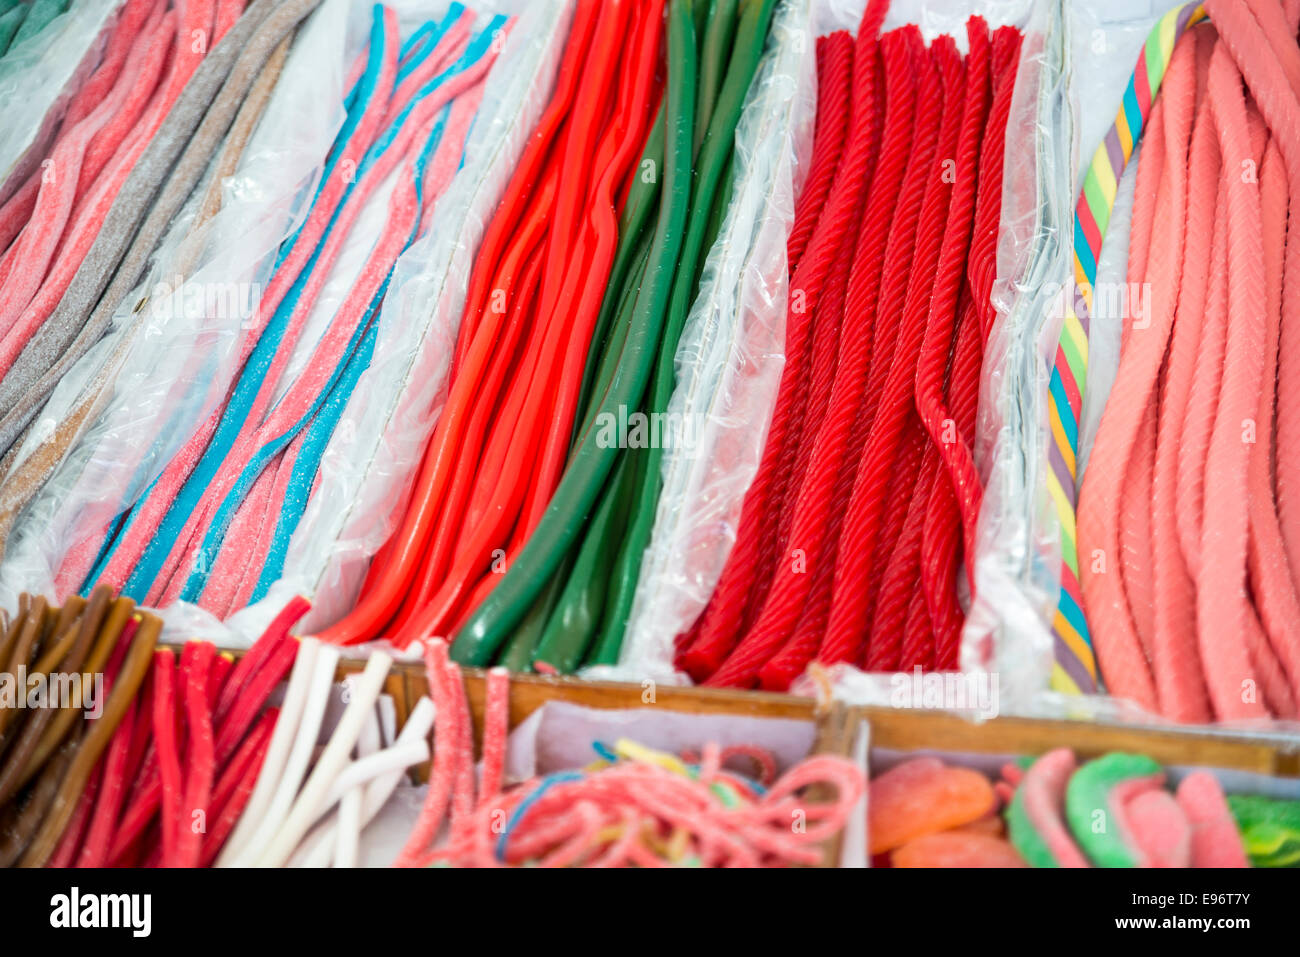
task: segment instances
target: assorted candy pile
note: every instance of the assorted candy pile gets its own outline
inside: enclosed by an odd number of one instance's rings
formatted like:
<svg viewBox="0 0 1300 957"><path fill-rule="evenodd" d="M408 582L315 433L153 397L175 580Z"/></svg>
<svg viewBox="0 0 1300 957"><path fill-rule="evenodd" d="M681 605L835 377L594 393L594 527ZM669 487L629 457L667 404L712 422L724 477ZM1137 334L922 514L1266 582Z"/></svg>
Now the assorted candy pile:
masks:
<svg viewBox="0 0 1300 957"><path fill-rule="evenodd" d="M1002 778L995 783L978 770L949 765L934 757L910 758L871 780L869 794L869 847L878 865L898 867L1127 867L1208 868L1275 867L1300 865L1300 802L1239 795L1227 797L1215 776L1204 770L1192 771L1174 785L1157 762L1143 755L1114 752L1078 765L1073 751L1063 748L1002 768Z"/></svg>

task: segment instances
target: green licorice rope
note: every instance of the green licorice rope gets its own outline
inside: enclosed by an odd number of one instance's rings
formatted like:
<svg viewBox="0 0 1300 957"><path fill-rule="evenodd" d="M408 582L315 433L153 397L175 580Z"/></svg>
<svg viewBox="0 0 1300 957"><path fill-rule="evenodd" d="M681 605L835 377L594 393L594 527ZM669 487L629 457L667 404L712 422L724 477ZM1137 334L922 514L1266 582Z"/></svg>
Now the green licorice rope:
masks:
<svg viewBox="0 0 1300 957"><path fill-rule="evenodd" d="M68 0L34 0L30 7L26 16L11 42L11 46L15 46L39 33L49 25L52 21L67 9Z"/></svg>
<svg viewBox="0 0 1300 957"><path fill-rule="evenodd" d="M668 74L666 124L667 138L662 201L644 282L637 296L635 318L614 377L600 401L597 412L614 414L636 402L644 393L654 365L690 202L690 163L696 79L695 31L690 0L671 0L668 21ZM575 541L617 459L618 448L602 448L590 432L581 438L548 508L509 571L459 631L451 647L451 657L461 665L483 666L491 662L511 631L522 620Z"/></svg>
<svg viewBox="0 0 1300 957"><path fill-rule="evenodd" d="M615 559L622 528L626 522L627 507L635 485L635 460L625 453L619 460L609 480L607 488L592 517L555 609L550 616L533 658L533 664L543 664L561 673L573 672L581 663L593 638L601 626L607 594L608 570Z"/></svg>
<svg viewBox="0 0 1300 957"><path fill-rule="evenodd" d="M737 27L736 15L738 0L715 0L710 6L708 21L703 33L700 61L700 77L696 105L696 134L693 145L694 152L697 157L708 129L708 123L713 114L720 88L728 68L729 58Z"/></svg>
<svg viewBox="0 0 1300 957"><path fill-rule="evenodd" d="M634 501L632 491L645 484L645 470L650 463L643 449L627 449L620 453L618 477L606 486L592 519L584 530L578 556L558 603L552 613L534 659L537 665L567 673L578 666L594 635L611 632L609 621L601 616L611 592L611 574L625 562L620 546ZM693 173L692 194L698 193L701 149L709 133L712 116L728 69L735 32L735 0L711 0L703 24L697 23L700 63L692 144ZM601 390L612 376L627 327L620 323L602 357L595 386ZM690 223L698 216L693 204L688 216L687 243L692 243ZM603 644L596 646L593 658L604 658ZM645 397L639 398L635 409L642 410ZM584 430L592 426L583 417ZM612 595L619 595L617 581Z"/></svg>
<svg viewBox="0 0 1300 957"><path fill-rule="evenodd" d="M13 39L20 28L26 16L28 8L23 5L18 5L0 15L0 56L4 56L12 44Z"/></svg>
<svg viewBox="0 0 1300 957"><path fill-rule="evenodd" d="M675 358L680 337L697 289L697 270L714 215L714 200L723 172L729 169L736 128L766 42L775 0L756 0L745 7L737 33L736 44L701 151L689 225L673 288L666 326L654 372L649 407L651 415L665 412L675 386ZM649 544L660 494L662 441L648 448L642 482L612 576L610 607L604 630L598 642L598 658L617 658L632 607L644 552Z"/></svg>

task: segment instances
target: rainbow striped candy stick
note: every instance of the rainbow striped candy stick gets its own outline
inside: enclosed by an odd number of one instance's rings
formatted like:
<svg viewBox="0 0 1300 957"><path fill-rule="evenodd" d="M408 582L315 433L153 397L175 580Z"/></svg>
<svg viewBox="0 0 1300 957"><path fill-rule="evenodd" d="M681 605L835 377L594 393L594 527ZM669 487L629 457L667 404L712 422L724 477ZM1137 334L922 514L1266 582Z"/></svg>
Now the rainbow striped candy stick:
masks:
<svg viewBox="0 0 1300 957"><path fill-rule="evenodd" d="M1075 513L1077 501L1077 461L1079 426L1087 375L1089 322L1099 257L1115 201L1118 182L1141 134L1178 39L1189 27L1208 17L1202 5L1190 2L1167 12L1150 32L1128 84L1116 118L1090 162L1077 203L1074 233L1074 295L1065 297L1065 316L1049 384L1049 418L1052 434L1048 486L1060 521L1062 545L1061 589L1053 626L1056 659L1050 684L1055 690L1076 694L1097 691L1097 667L1083 607L1079 582Z"/></svg>

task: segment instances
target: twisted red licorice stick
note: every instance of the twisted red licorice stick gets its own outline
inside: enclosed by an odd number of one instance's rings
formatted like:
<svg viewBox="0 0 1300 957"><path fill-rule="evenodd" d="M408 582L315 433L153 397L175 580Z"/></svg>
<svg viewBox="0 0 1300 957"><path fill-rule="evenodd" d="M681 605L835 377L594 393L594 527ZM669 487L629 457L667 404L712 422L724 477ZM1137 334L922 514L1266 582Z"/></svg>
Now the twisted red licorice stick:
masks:
<svg viewBox="0 0 1300 957"><path fill-rule="evenodd" d="M742 508L737 538L710 601L694 628L696 633L681 657L680 665L699 681L712 674L739 638L768 587L778 550L775 535L777 510L785 495L778 478L790 446L800 434L808 361L809 327L825 282L845 235L855 226L861 199L873 178L878 142L877 115L883 112L877 89L876 63L879 31L888 7L888 0L872 0L866 7L856 40L851 134L826 207L791 283L791 300L787 318L786 358L772 422L757 472Z"/></svg>
<svg viewBox="0 0 1300 957"><path fill-rule="evenodd" d="M909 257L937 142L942 109L943 84L934 62L920 46L922 68L919 95L913 100L912 69L920 42L918 32L884 37L888 105L882 154L867 206L855 265L865 263L868 268L850 273L845 312L846 325L825 430L804 438L804 445L816 447L810 472L790 508L789 555L802 552L813 568L823 562L826 499L842 464L847 436L853 421L871 355L870 324L876 309L855 307L854 301L879 275L871 266L885 259L890 243L896 256ZM793 561L783 561L777 566L767 598L753 627L709 682L718 685L746 685L786 640L801 611L812 576ZM951 81L953 63L960 73L960 57L951 42L944 58Z"/></svg>
<svg viewBox="0 0 1300 957"><path fill-rule="evenodd" d="M847 31L838 31L817 39L817 112L810 168L796 205L794 223L787 245L788 267L791 273L795 272L812 236L833 184L846 139L853 79L854 37Z"/></svg>
<svg viewBox="0 0 1300 957"><path fill-rule="evenodd" d="M924 519L937 473L933 449L922 437L915 466L897 461L876 555L881 555L879 584L871 583L877 597L868 603L870 635L865 662L870 670L891 670L916 663L929 654L929 629L920 629L919 618L909 633L907 626L919 568ZM970 53L965 72L950 79L955 89L947 100L944 144L929 175L926 207L911 263L891 258L890 272L911 267L899 330L915 321L908 318L928 309L946 236L953 228L952 182L963 176L976 177L972 144L982 123L982 109L987 83L989 42L986 24L974 17L968 27ZM903 431L909 434L922 427L914 412L906 417ZM895 352L893 365L910 360L905 355ZM941 362L946 370L948 344L945 340ZM891 328L884 333L892 340L897 332ZM952 266L964 269L964 262Z"/></svg>
<svg viewBox="0 0 1300 957"><path fill-rule="evenodd" d="M826 636L817 658L828 663L857 659L868 624L868 598L876 561L886 489L892 477L905 431L906 417L912 406L917 356L923 338L926 317L905 309L891 364L851 496L843 533ZM974 175L958 176L952 187L948 230L943 239L929 312L931 318L937 310L955 311L968 246L976 185ZM973 170L973 160L967 159L967 168Z"/></svg>
<svg viewBox="0 0 1300 957"><path fill-rule="evenodd" d="M178 752L174 694L176 671L174 655L171 649L162 649L155 653L154 666L154 691L153 724L155 747L159 757L161 800L162 806L161 835L164 863L172 867L175 861L177 830L180 821L183 793L182 771Z"/></svg>
<svg viewBox="0 0 1300 957"><path fill-rule="evenodd" d="M916 372L915 401L918 413L948 472L960 509L967 555L974 555L974 538L982 490L971 449L956 429L953 414L945 402L944 387L954 336L957 299L966 270L966 253L949 260L952 278L944 277L944 297L938 295L938 282ZM985 126L989 104L990 43L986 26L969 29L971 45L971 74L979 74L968 87L968 110L957 155L957 177L977 183L980 140ZM953 226L969 235L975 195L974 189L963 194L968 204L961 210L954 209ZM978 367L967 366L960 374L978 378Z"/></svg>
<svg viewBox="0 0 1300 957"><path fill-rule="evenodd" d="M996 267L997 234L1000 218L1005 137L1022 36L1015 28L1001 27L993 36L993 97L980 153L978 192L974 226L967 266L968 291L961 306L947 393L957 438L974 446L983 349L997 313L991 299ZM945 474L934 488L923 534L921 565L922 584L935 639L934 667L939 670L957 670L963 616L956 595L956 574L962 548L962 526L955 493Z"/></svg>

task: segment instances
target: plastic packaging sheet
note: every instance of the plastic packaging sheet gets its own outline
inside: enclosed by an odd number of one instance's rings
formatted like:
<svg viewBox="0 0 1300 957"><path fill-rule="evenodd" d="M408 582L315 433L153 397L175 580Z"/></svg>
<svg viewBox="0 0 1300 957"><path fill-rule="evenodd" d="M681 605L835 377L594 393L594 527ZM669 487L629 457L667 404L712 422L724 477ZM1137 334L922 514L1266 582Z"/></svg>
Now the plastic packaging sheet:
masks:
<svg viewBox="0 0 1300 957"><path fill-rule="evenodd" d="M733 195L721 231L706 259L698 295L685 324L676 355L677 384L667 408L667 420L682 435L663 451L663 484L651 540L643 560L619 666L590 669L592 676L687 682L672 666L674 636L689 626L706 605L734 541L743 499L757 470L782 371L788 284L787 241L793 221L794 198L810 159L816 95L815 56L809 0L783 0L776 8L768 46L750 89L735 136Z"/></svg>
<svg viewBox="0 0 1300 957"><path fill-rule="evenodd" d="M548 100L572 15L572 0L521 3L498 3L497 12L519 14L490 73L460 171L440 201L432 228L399 258L382 310L374 360L362 377L325 452L317 481L301 523L291 539L283 577L260 605L230 618L231 626L254 628L294 593L312 595L314 607L302 630L318 630L336 620L353 605L370 558L393 530L397 506L406 495L445 397L447 372L461 318L475 252L527 140Z"/></svg>
<svg viewBox="0 0 1300 957"><path fill-rule="evenodd" d="M326 0L300 30L274 92L235 172L223 186L223 206L202 231L192 229L198 202L207 185L202 183L163 239L144 282L118 310L108 335L66 374L21 445L14 464L31 454L70 408L81 402L107 363L111 394L99 399L105 407L20 518L0 569L0 603L10 608L20 590L63 595L81 583L55 581L58 570L71 549L101 542L111 521L141 495L191 433L224 396L236 370L237 348L273 266L276 250L303 218L324 158L343 119L344 45L350 0Z"/></svg>
<svg viewBox="0 0 1300 957"><path fill-rule="evenodd" d="M37 168L44 149L57 127L68 100L93 68L123 0L78 0L40 32L9 50L0 62L0 204Z"/></svg>

